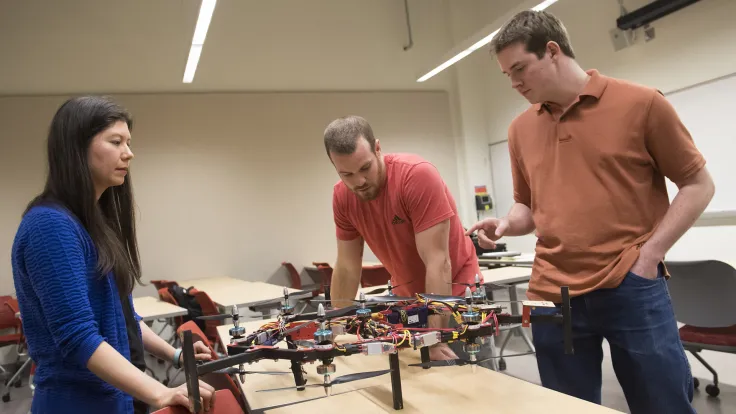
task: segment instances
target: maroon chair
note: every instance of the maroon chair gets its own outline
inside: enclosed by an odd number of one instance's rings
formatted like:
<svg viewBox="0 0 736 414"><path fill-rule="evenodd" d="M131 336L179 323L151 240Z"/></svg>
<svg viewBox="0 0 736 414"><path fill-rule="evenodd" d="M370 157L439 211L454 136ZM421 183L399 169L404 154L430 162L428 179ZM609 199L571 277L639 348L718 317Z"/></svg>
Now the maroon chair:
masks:
<svg viewBox="0 0 736 414"><path fill-rule="evenodd" d="M152 280L150 281L154 286L157 290L158 290L166 288L167 289L173 286L178 286L178 284L176 281L162 280Z"/></svg>
<svg viewBox="0 0 736 414"><path fill-rule="evenodd" d="M321 284L302 285L301 278L299 273L292 263L288 262L282 262L282 266L286 268L289 273L291 284L291 289L304 290L312 290L312 297L318 296L321 292L322 287Z"/></svg>
<svg viewBox="0 0 736 414"><path fill-rule="evenodd" d="M207 413L212 414L245 414L245 410L240 405L236 397L231 390L221 389L215 391L215 403L211 410ZM190 414L189 410L185 407L181 406L171 406L152 412L152 414Z"/></svg>
<svg viewBox="0 0 736 414"><path fill-rule="evenodd" d="M202 309L202 313L204 316L217 315L221 314L218 307L206 292L193 289L189 293L194 295L195 299ZM213 343L215 349L221 349L225 351L224 343L223 345L221 342L216 328L224 323L220 320L207 320L205 323L205 328L204 333L212 345Z"/></svg>
<svg viewBox="0 0 736 414"><path fill-rule="evenodd" d="M31 362L29 358L25 363L21 364L20 360L22 356L26 355L25 351L25 339L23 334L21 318L19 316L19 307L17 299L10 296L0 296L0 331L13 330L5 334L0 334L0 348L8 346L15 346L17 353L14 370L8 379L4 382L5 392L2 396L3 403L10 401L10 386L15 383L20 387L19 379L22 372ZM9 374L5 368L0 365L0 373Z"/></svg>

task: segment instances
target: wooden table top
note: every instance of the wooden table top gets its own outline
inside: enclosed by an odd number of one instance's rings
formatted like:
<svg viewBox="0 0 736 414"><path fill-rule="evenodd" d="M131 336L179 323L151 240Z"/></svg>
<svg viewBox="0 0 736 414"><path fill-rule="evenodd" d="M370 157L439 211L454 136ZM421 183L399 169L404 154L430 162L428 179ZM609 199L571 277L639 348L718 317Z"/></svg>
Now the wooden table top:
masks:
<svg viewBox="0 0 736 414"><path fill-rule="evenodd" d="M481 270L485 282L491 282L501 284L507 284L524 283L530 281L532 269L531 268L521 267L507 266L503 267L490 269L485 269Z"/></svg>
<svg viewBox="0 0 736 414"><path fill-rule="evenodd" d="M283 294L284 286L276 285L258 281L247 281L230 277L213 277L178 281L180 285L187 288L192 286L201 291L206 292L211 299L218 305L222 307L229 307L236 305L239 307L247 307L258 302L274 299L278 299L283 298ZM312 293L306 293L300 296L296 295L292 298L297 299L301 297L310 297ZM297 289L287 288L290 293L298 292Z"/></svg>
<svg viewBox="0 0 736 414"><path fill-rule="evenodd" d="M136 312L145 321L180 316L188 314L187 309L162 301L158 298L149 296L141 297L133 298L133 305Z"/></svg>
<svg viewBox="0 0 736 414"><path fill-rule="evenodd" d="M515 413L525 413L536 412L573 414L577 413L594 414L612 413L616 411L556 392L479 366L473 374L471 366L424 369L407 365L420 362L420 352L409 349L399 352L400 370L404 408L401 412L414 413L472 410L482 407L494 407L494 412ZM355 413L394 412L390 376L386 375L333 386L333 396L324 399L324 389L320 387L307 388L303 391L291 390L267 392L257 392L257 390L294 386L293 375L265 375L253 374L246 376L244 383L239 383L251 408L257 410L298 401L303 403L264 411L270 413L295 413L312 412L345 414L346 410ZM388 355L370 356L354 355L334 358L336 370L332 378L351 373L389 369ZM269 370L290 372L290 361L262 360L246 366L248 370ZM305 365L307 384L322 383L323 377L316 373L317 363ZM224 343L230 343L229 325L218 326L218 333ZM257 320L242 323L247 332L253 332L266 322ZM341 335L336 342L354 341L356 337L352 335Z"/></svg>

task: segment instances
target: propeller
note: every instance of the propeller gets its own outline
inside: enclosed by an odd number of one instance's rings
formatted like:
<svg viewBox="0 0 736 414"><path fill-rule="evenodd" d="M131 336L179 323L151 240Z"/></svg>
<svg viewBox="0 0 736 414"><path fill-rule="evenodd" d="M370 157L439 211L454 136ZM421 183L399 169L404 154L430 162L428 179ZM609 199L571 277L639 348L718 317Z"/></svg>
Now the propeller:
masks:
<svg viewBox="0 0 736 414"><path fill-rule="evenodd" d="M392 290L402 286L405 286L410 284L414 282L414 280L395 286L393 286L390 280L389 280L386 287L380 287L370 291L364 293L367 295L372 295L384 292L388 290L390 296L391 294L392 296Z"/></svg>
<svg viewBox="0 0 736 414"><path fill-rule="evenodd" d="M414 297L406 297L390 295L384 295L380 296L371 296L366 298L366 302L375 303L391 303L416 300Z"/></svg>
<svg viewBox="0 0 736 414"><path fill-rule="evenodd" d="M291 372L271 371L251 371L241 370L240 368L232 367L227 367L229 368L220 369L212 372L217 373L232 375L241 374L239 375L252 374L277 375L286 375L291 374Z"/></svg>
<svg viewBox="0 0 736 414"><path fill-rule="evenodd" d="M469 365L475 365L483 363L493 359L502 358L516 357L530 355L534 354L535 352L532 351L523 353L499 356L494 356L486 358L482 360L477 361L473 361L461 359L443 360L439 360L424 362L422 363L410 364L407 366L428 368L433 367L460 366Z"/></svg>
<svg viewBox="0 0 736 414"><path fill-rule="evenodd" d="M298 386L292 386L288 387L258 390L255 392L268 392L290 390L295 389L321 387L327 388L332 386L375 377L384 375L390 373L390 369L382 370L348 374L343 375L334 379L330 382L326 382L321 384L310 384Z"/></svg>
<svg viewBox="0 0 736 414"><path fill-rule="evenodd" d="M458 302L465 302L465 298L460 296L443 295L431 294L419 294L423 297L430 301L445 302L451 303Z"/></svg>

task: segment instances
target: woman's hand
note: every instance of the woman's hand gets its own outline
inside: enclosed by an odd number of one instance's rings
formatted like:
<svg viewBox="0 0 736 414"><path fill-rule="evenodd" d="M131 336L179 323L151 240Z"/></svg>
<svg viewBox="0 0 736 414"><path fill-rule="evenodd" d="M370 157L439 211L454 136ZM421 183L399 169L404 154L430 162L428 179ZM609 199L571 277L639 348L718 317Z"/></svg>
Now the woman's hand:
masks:
<svg viewBox="0 0 736 414"><path fill-rule="evenodd" d="M187 407L190 412L194 413L194 409L189 399L187 387L186 383L174 388L166 388L164 392L157 398L154 405L157 410L165 407L178 405ZM200 400L202 409L200 413L205 412L209 412L215 403L215 391L213 387L206 383L199 381L199 386Z"/></svg>
<svg viewBox="0 0 736 414"><path fill-rule="evenodd" d="M212 350L201 341L197 341L193 346L195 355L195 360L201 360L208 361L212 359ZM178 366L182 366L183 362L183 352L179 356Z"/></svg>

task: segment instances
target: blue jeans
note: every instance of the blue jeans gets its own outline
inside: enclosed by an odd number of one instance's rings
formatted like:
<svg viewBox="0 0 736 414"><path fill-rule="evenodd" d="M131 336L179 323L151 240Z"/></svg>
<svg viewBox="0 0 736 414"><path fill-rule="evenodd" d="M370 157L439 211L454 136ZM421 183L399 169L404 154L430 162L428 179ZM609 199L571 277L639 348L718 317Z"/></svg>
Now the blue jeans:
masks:
<svg viewBox="0 0 736 414"><path fill-rule="evenodd" d="M629 272L619 286L613 289L601 289L571 299L574 355L564 355L562 325L532 323L533 342L536 348L538 368L543 386L600 405L602 380L601 366L603 357L602 342L604 338L609 342L613 367L632 414L662 414L696 413L691 405L693 394L693 382L689 363L680 339L666 282L660 270L656 279L651 280ZM557 308L536 308L531 315L549 314L561 311Z"/></svg>

